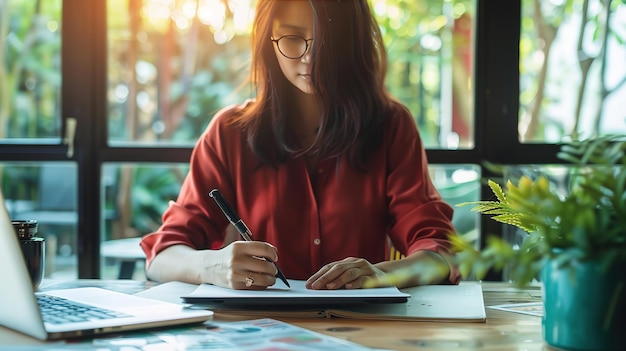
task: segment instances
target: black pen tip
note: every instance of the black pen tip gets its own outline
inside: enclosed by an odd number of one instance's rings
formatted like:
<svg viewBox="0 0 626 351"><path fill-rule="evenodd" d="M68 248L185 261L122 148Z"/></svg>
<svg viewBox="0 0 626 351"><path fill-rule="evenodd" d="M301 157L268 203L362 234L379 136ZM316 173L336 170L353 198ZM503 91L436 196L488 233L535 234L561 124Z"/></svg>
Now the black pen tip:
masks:
<svg viewBox="0 0 626 351"><path fill-rule="evenodd" d="M279 271L279 273L277 275L286 286L290 288L291 287L283 273Z"/></svg>

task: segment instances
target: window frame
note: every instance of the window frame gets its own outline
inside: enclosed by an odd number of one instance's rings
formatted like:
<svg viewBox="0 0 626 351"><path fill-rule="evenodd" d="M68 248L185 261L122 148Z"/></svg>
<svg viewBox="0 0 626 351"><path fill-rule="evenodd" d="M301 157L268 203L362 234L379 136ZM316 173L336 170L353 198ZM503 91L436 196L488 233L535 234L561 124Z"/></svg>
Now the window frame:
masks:
<svg viewBox="0 0 626 351"><path fill-rule="evenodd" d="M77 241L78 279L100 279L101 211L101 169L104 163L188 163L192 147L110 147L107 142L107 43L106 0L63 0L62 47L62 119L72 117L78 119L74 155L68 159L66 155L67 147L63 145L1 145L0 161L73 161L77 163L78 175L78 236ZM457 150L426 149L430 164L475 164L480 166L483 179L497 176L484 166L486 162L498 164L563 164L556 156L559 144L524 144L519 142L517 127L519 106L519 48L521 13L521 0L503 2L496 0L476 0L476 14L474 29L474 148ZM501 226L482 215L481 222L481 248L489 233L501 233ZM493 197L488 187L483 186L481 192L482 199ZM499 275L490 273L485 280L499 280Z"/></svg>

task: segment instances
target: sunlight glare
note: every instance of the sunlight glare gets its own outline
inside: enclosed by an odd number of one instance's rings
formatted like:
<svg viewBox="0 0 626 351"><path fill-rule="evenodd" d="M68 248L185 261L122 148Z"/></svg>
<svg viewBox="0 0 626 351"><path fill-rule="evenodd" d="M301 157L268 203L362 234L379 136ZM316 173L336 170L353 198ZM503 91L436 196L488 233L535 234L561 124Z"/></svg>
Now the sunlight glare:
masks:
<svg viewBox="0 0 626 351"><path fill-rule="evenodd" d="M170 7L171 9L172 2L167 0L154 0L147 2L143 8L143 12L146 18L147 18L151 21L158 22L169 19L171 12Z"/></svg>
<svg viewBox="0 0 626 351"><path fill-rule="evenodd" d="M420 39L420 46L425 49L433 52L437 52L438 51L442 48L443 44L441 38L435 35L431 34L424 34Z"/></svg>
<svg viewBox="0 0 626 351"><path fill-rule="evenodd" d="M179 29L184 30L190 28L193 17L187 17L184 13L184 12L178 9L176 9L172 11L172 13L171 18Z"/></svg>
<svg viewBox="0 0 626 351"><path fill-rule="evenodd" d="M469 11L464 3L462 3L458 2L460 3L455 3L453 9L454 15L454 19L459 18L467 12Z"/></svg>
<svg viewBox="0 0 626 351"><path fill-rule="evenodd" d="M160 31L164 31L170 18L171 14L171 7L173 4L173 0L150 0L143 5L142 12L143 18L151 25L156 29Z"/></svg>
<svg viewBox="0 0 626 351"><path fill-rule="evenodd" d="M203 25L208 26L213 33L218 33L216 36L221 41L223 40L230 41L235 34L243 34L251 31L251 25L254 19L254 0L146 0L142 10L143 16L146 20L154 28L161 31L165 31L171 20L175 24L177 28L184 31L190 29L196 17ZM232 15L232 26L226 26L227 5ZM229 33L219 33L224 31Z"/></svg>
<svg viewBox="0 0 626 351"><path fill-rule="evenodd" d="M118 102L118 103L122 103L126 101L128 97L129 93L129 88L124 84L119 84L115 87L114 92L114 100Z"/></svg>
<svg viewBox="0 0 626 351"><path fill-rule="evenodd" d="M385 15L387 11L387 7L385 1L383 0L378 0L373 2L373 7L375 14L379 16L383 16Z"/></svg>
<svg viewBox="0 0 626 351"><path fill-rule="evenodd" d="M251 0L230 0L228 3L229 7L233 14L233 24L235 32L239 34L248 32L251 24L253 20L253 14Z"/></svg>
<svg viewBox="0 0 626 351"><path fill-rule="evenodd" d="M227 41L228 43L228 34L224 31L218 31L214 33L214 41L218 44L225 44Z"/></svg>
<svg viewBox="0 0 626 351"><path fill-rule="evenodd" d="M429 24L429 31L434 32L438 32L448 24L448 19L446 16L440 15L441 16L436 16Z"/></svg>
<svg viewBox="0 0 626 351"><path fill-rule="evenodd" d="M49 31L52 32L56 32L59 28L59 24L57 21L49 20L46 24Z"/></svg>
<svg viewBox="0 0 626 351"><path fill-rule="evenodd" d="M196 1L186 1L182 6L182 14L187 18L191 20L196 16Z"/></svg>
<svg viewBox="0 0 626 351"><path fill-rule="evenodd" d="M224 27L225 18L226 14L226 8L221 0L203 0L199 2L198 13L198 17L201 23L209 26L212 31L216 32L221 31Z"/></svg>
<svg viewBox="0 0 626 351"><path fill-rule="evenodd" d="M387 8L387 11L386 15L391 18L395 19L399 19L401 17L402 13L402 11L396 6L391 6Z"/></svg>
<svg viewBox="0 0 626 351"><path fill-rule="evenodd" d="M479 175L477 171L473 169L459 169L455 171L454 171L451 177L454 183L459 184L471 182L479 180Z"/></svg>

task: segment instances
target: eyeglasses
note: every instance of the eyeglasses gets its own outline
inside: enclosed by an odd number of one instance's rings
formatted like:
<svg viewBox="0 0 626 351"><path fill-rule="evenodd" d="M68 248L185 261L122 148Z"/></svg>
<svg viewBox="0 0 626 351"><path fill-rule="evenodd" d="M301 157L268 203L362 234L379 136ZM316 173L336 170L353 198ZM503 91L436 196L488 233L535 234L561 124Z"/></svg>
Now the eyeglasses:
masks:
<svg viewBox="0 0 626 351"><path fill-rule="evenodd" d="M276 39L271 37L271 41L276 43L279 51L284 57L291 59L298 59L304 56L308 50L310 46L313 39L306 39L302 37L294 35L287 35Z"/></svg>

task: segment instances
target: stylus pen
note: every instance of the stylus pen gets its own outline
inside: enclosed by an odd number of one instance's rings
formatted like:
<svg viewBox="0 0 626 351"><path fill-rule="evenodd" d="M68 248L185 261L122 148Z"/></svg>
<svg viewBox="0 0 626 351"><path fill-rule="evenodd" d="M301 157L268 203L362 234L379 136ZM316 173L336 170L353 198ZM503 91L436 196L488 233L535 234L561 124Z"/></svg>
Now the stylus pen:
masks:
<svg viewBox="0 0 626 351"><path fill-rule="evenodd" d="M218 189L213 189L209 194L216 202L226 217L236 228L245 241L253 241L252 234L251 232L244 222L239 217L219 191ZM280 279L289 287L291 287L284 275L280 270L276 264L272 262L277 270L276 276ZM270 263L271 261L266 258L263 258Z"/></svg>

